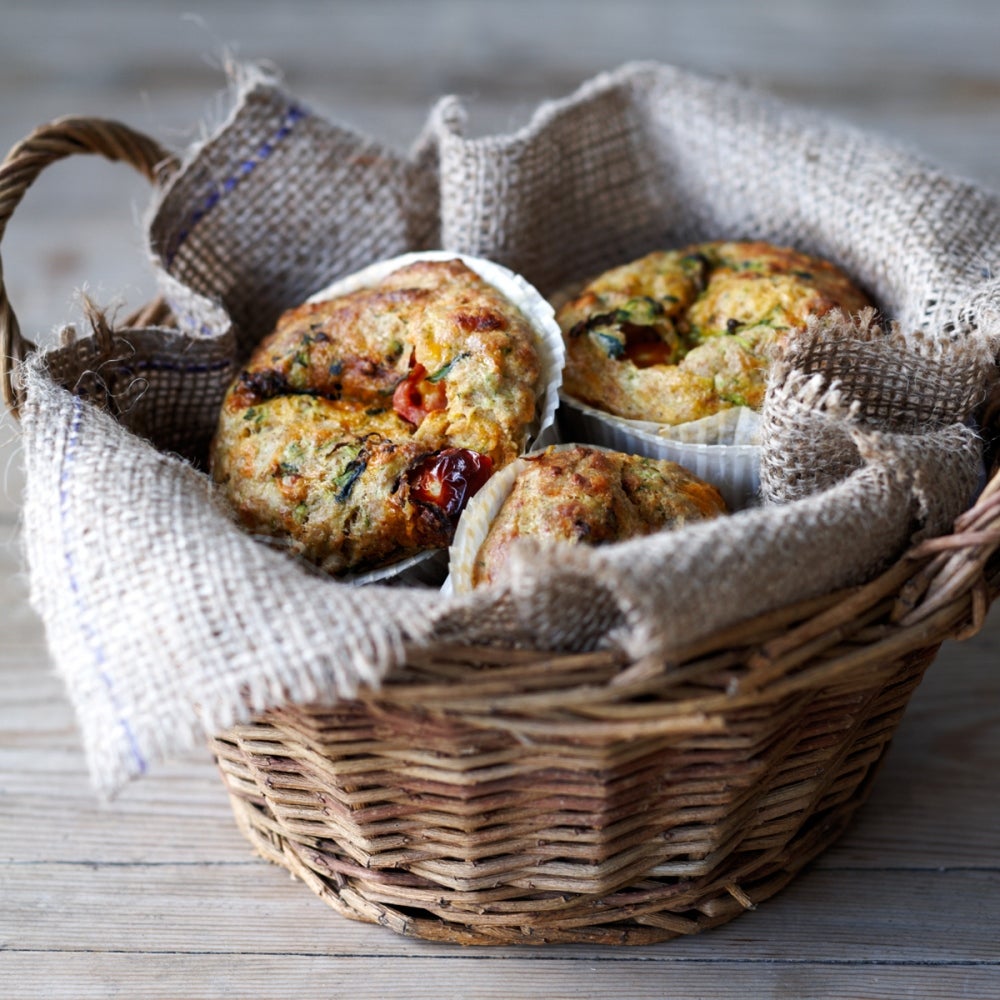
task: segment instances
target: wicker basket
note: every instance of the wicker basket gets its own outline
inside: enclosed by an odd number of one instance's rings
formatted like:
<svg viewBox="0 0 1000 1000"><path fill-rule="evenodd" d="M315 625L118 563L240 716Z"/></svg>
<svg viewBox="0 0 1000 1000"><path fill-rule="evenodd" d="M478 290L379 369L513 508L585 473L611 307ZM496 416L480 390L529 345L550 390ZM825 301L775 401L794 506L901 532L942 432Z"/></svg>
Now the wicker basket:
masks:
<svg viewBox="0 0 1000 1000"><path fill-rule="evenodd" d="M991 558L1000 543L1000 477L996 474L950 535L921 544L870 584L773 611L680 652L672 661L627 662L612 652L572 655L461 646L415 650L381 689L349 703L286 707L216 737L212 745L240 827L261 856L288 868L340 913L415 937L472 944L571 942L642 944L722 924L775 893L840 835L865 797L910 696L943 640L977 632L1000 585L1000 565ZM156 180L173 162L156 143L115 122L68 118L40 129L14 149L0 169L0 234L27 188L48 163L76 152L127 162ZM0 281L0 352L5 399L16 414L19 396L11 371L34 348L21 334ZM982 425L992 427L995 410L986 411Z"/></svg>

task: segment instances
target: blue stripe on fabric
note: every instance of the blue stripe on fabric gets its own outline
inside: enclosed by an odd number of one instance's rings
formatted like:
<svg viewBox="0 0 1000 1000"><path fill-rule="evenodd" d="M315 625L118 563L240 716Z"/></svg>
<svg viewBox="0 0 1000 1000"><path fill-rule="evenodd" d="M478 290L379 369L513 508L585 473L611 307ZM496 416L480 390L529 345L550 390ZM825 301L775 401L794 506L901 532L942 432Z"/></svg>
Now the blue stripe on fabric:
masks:
<svg viewBox="0 0 1000 1000"><path fill-rule="evenodd" d="M67 577L73 596L77 618L84 639L93 656L94 669L105 689L120 726L127 739L135 763L140 774L147 772L148 764L140 749L131 725L125 717L115 691L113 677L108 673L106 652L98 634L92 623L89 605L79 582L72 546L73 539L68 526L69 516L69 488L70 474L76 458L83 413L83 402L78 398L73 399L74 408L64 462L60 477L59 510Z"/></svg>
<svg viewBox="0 0 1000 1000"><path fill-rule="evenodd" d="M306 111L294 104L287 108L279 128L271 138L260 145L253 156L241 162L232 174L227 177L206 196L201 205L193 211L183 226L171 242L165 255L166 268L170 268L179 251L194 229L222 199L236 188L241 180L250 174L257 166L271 155L282 140L290 134L297 123L308 115Z"/></svg>

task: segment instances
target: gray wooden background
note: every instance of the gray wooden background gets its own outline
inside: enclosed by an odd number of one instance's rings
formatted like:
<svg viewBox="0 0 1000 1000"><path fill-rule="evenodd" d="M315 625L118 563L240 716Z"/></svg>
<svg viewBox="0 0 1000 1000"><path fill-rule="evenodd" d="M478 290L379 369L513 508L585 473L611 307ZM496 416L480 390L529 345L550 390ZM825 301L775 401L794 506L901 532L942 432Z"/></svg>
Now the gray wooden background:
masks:
<svg viewBox="0 0 1000 1000"><path fill-rule="evenodd" d="M0 996L7 997L641 997L1000 997L1000 625L997 611L975 641L947 645L912 703L871 801L853 831L794 885L759 910L708 936L626 953L614 949L472 952L408 941L331 915L306 889L252 858L231 822L220 784L205 754L171 763L106 806L90 795L69 704L49 667L39 624L28 606L19 557L18 514L22 485L15 425L0 417ZM450 92L467 98L473 134L515 129L542 98L563 96L596 72L636 59L653 59L744 80L911 144L944 167L1000 190L1000 4L991 0L841 0L834 2L718 0L678 3L649 0L369 0L362 2L139 0L0 0L0 152L39 124L67 113L120 118L180 150L224 110L225 60L271 61L297 95L331 116L403 149L416 137L435 99ZM51 167L19 208L0 246L7 289L28 335L41 340L76 314L75 291L85 285L99 301L140 305L152 291L139 231L149 191L126 167L76 159Z"/></svg>

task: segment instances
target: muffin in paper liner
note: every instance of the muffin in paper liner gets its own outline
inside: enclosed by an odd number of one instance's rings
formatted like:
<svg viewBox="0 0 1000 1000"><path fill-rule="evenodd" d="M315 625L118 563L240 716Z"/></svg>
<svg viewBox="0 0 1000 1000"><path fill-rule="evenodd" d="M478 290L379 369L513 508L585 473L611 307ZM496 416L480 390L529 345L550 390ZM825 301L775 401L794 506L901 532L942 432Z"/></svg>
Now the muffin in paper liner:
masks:
<svg viewBox="0 0 1000 1000"><path fill-rule="evenodd" d="M701 241L651 252L611 268L559 296L557 319L568 341L563 397L587 440L619 446L624 439L647 454L693 465L691 470L720 482L732 506L745 507L756 490L755 447L759 442L759 410L762 405L771 361L783 342L806 328L810 320L837 310L852 315L874 303L843 268L828 259L792 247L753 239ZM716 455L705 451L703 445L722 449Z"/></svg>
<svg viewBox="0 0 1000 1000"><path fill-rule="evenodd" d="M376 285L393 272L416 262L460 260L515 305L538 335L536 343L541 367L539 390L536 394L536 418L523 447L523 452L555 438L555 420L565 354L564 344L552 307L528 281L508 268L489 260L446 250L430 250L413 252L379 261L335 281L309 296L307 303L320 302ZM338 575L337 580L358 585L377 583L394 585L439 586L447 571L448 550L435 549L413 555L398 561L360 573ZM502 473L502 468L491 479Z"/></svg>
<svg viewBox="0 0 1000 1000"><path fill-rule="evenodd" d="M732 511L754 505L758 497L760 482L759 414L747 407L734 407L696 421L674 426L620 418L562 394L558 419L560 436L564 439L593 444L608 448L676 462L717 487Z"/></svg>
<svg viewBox="0 0 1000 1000"><path fill-rule="evenodd" d="M518 478L530 467L529 458L552 452L568 452L581 447L591 451L637 455L642 453L576 441L550 445L544 448L537 448L518 459L494 475L468 503L459 520L453 541L449 549L449 574L441 588L444 595L468 593L474 589L474 567L479 552L497 517L512 491ZM704 477L698 477L706 480L711 487L717 485Z"/></svg>
<svg viewBox="0 0 1000 1000"><path fill-rule="evenodd" d="M549 443L559 440L574 441L676 462L717 486L730 508L736 510L753 505L758 497L760 482L759 412L746 406L731 407L700 419L675 425L624 418L579 401L561 389L556 424ZM581 292L587 282L581 280L564 287L550 298L556 311Z"/></svg>

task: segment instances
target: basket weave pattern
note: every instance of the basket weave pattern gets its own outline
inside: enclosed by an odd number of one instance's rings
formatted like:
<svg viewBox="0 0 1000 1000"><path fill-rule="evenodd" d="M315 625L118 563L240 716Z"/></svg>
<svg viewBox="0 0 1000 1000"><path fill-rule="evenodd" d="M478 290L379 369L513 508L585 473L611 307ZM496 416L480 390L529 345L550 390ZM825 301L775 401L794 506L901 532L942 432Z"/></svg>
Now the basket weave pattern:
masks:
<svg viewBox="0 0 1000 1000"><path fill-rule="evenodd" d="M415 650L379 693L339 705L289 706L227 731L211 742L239 827L261 856L285 867L341 914L419 938L472 945L544 943L649 944L721 925L772 896L841 835L862 805L912 694L947 634L962 638L977 632L1000 587L1000 566L990 558L1000 540L1000 484L996 479L950 535L923 543L872 583L761 616L680 652L671 662L628 662L604 652L559 657L485 647Z"/></svg>
<svg viewBox="0 0 1000 1000"><path fill-rule="evenodd" d="M818 686L782 693L785 683L741 697L725 694L738 677L733 652L708 653L615 699L619 663L607 657L517 658L501 663L425 659L396 678L380 696L331 709L320 706L281 709L212 742L240 827L263 856L288 867L333 907L350 917L388 925L401 934L466 943L562 942L647 943L721 924L773 894L840 834L861 802L915 686L937 650L936 644ZM486 699L497 708L489 720L481 712Z"/></svg>

